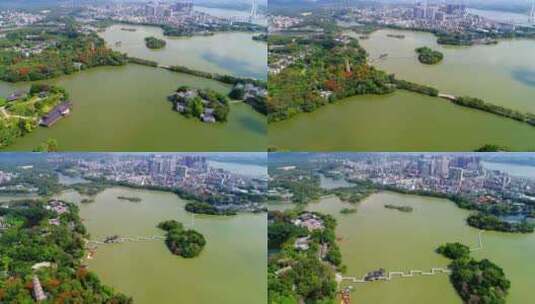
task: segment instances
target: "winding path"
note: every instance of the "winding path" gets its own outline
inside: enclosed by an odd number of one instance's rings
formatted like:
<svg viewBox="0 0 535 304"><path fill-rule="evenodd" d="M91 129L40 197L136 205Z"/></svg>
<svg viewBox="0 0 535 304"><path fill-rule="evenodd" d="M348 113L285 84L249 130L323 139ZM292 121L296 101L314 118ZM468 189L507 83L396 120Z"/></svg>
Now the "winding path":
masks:
<svg viewBox="0 0 535 304"><path fill-rule="evenodd" d="M4 119L8 119L12 117L22 119L31 120L35 118L25 116L15 115L9 114L5 108L6 107L0 107L0 113L6 118Z"/></svg>

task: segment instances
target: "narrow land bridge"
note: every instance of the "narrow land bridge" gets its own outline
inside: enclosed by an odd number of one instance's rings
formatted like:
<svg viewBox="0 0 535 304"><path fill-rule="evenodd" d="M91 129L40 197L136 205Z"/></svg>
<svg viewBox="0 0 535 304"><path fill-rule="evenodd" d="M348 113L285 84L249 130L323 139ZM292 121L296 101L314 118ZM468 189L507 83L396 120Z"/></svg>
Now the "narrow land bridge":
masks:
<svg viewBox="0 0 535 304"><path fill-rule="evenodd" d="M360 278L356 277L345 277L340 274L337 274L337 281L341 282L344 281L348 281L351 283L356 283L361 284L366 283L370 283L374 281L390 281L395 278L411 278L419 276L431 276L441 274L451 274L451 270L446 267L432 267L431 271L411 270L405 273L401 271L390 272L386 273L386 275L378 277L372 280L366 280L367 274ZM484 249L482 239L483 229L478 234L478 247L470 248L470 252L478 251Z"/></svg>

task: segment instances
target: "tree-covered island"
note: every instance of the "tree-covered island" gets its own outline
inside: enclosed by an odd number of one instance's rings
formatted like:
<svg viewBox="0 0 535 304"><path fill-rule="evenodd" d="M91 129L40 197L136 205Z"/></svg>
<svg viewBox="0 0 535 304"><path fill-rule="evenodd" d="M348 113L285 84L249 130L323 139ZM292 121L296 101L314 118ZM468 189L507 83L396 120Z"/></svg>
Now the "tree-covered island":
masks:
<svg viewBox="0 0 535 304"><path fill-rule="evenodd" d="M0 104L0 149L12 144L16 138L21 137L33 131L40 125L46 127L50 127L62 118L70 114L72 104L69 100L69 95L63 88L42 84L33 84L28 92L22 91L17 91L6 97L4 102Z"/></svg>
<svg viewBox="0 0 535 304"><path fill-rule="evenodd" d="M391 204L386 204L383 206L387 209L389 209L396 210L401 212L408 213L413 212L414 209L412 207L408 206L403 206Z"/></svg>
<svg viewBox="0 0 535 304"><path fill-rule="evenodd" d="M221 207L218 208L218 207L208 203L204 202L190 202L185 205L185 210L191 213L199 214L212 215L236 215L237 213L235 210Z"/></svg>
<svg viewBox="0 0 535 304"><path fill-rule="evenodd" d="M159 39L155 37L151 36L152 37L146 37L145 40L144 38L146 47L150 49L160 49L165 47L166 45L166 41L162 39Z"/></svg>
<svg viewBox="0 0 535 304"><path fill-rule="evenodd" d="M470 249L465 245L458 243L449 243L438 247L437 252L452 260L452 262L449 266L451 271L450 280L465 304L506 304L506 297L511 286L511 282L506 277L502 268L487 259L478 261L470 256Z"/></svg>
<svg viewBox="0 0 535 304"><path fill-rule="evenodd" d="M86 251L85 240L88 236L85 228L78 214L78 208L73 204L57 200L45 201L20 201L4 204L0 209L0 254L2 262L0 276L0 303L33 303L37 302L52 303L67 303L128 304L133 303L132 299L124 295L117 293L110 287L103 285L97 275L89 271L82 261Z"/></svg>
<svg viewBox="0 0 535 304"><path fill-rule="evenodd" d="M138 197L119 196L117 196L117 199L122 200L128 201L134 203L138 203L142 201L142 199Z"/></svg>
<svg viewBox="0 0 535 304"><path fill-rule="evenodd" d="M229 101L227 97L210 89L194 89L186 86L181 86L173 94L168 97L169 101L173 102L175 110L186 117L195 117L206 123L225 122L230 110Z"/></svg>
<svg viewBox="0 0 535 304"><path fill-rule="evenodd" d="M268 94L266 81L248 78L244 78L207 72L196 70L183 66L160 66L158 62L134 57L133 57L128 57L128 62L131 63L157 68L162 68L174 72L187 74L220 82L232 85L232 89L228 95L228 97L234 101L242 101L250 105L255 110L263 115L267 115L267 96Z"/></svg>
<svg viewBox="0 0 535 304"><path fill-rule="evenodd" d="M443 53L440 52L432 49L428 47L420 47L415 50L418 55L418 59L421 63L429 65L432 65L440 63L442 61L444 57Z"/></svg>
<svg viewBox="0 0 535 304"><path fill-rule="evenodd" d="M168 220L170 221L165 221L158 224L158 228L159 228L167 232L166 240L165 241L168 248L173 254L187 258L193 258L198 256L201 252L206 244L206 240L202 234L194 230L188 230L184 229L183 224L174 220Z"/></svg>
<svg viewBox="0 0 535 304"><path fill-rule="evenodd" d="M0 80L11 82L43 80L69 74L85 69L100 66L110 65L114 66L126 64L127 60L125 55L110 49L106 46L105 41L94 32L88 32L82 29L81 25L70 19L51 21L63 24L55 27L48 27L37 24L31 27L10 31L6 33L4 38L0 38Z"/></svg>

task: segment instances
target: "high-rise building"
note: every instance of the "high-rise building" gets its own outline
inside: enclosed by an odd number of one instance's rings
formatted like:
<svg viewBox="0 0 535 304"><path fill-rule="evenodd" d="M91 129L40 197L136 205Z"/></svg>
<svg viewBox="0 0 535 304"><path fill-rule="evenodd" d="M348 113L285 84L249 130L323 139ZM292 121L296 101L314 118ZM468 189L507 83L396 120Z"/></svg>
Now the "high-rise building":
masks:
<svg viewBox="0 0 535 304"><path fill-rule="evenodd" d="M425 17L426 11L425 13L425 8L421 6L415 6L413 10L413 17L416 19L424 19Z"/></svg>
<svg viewBox="0 0 535 304"><path fill-rule="evenodd" d="M531 8L529 18L529 23L533 24L534 26L535 24L535 0L532 0L531 4Z"/></svg>
<svg viewBox="0 0 535 304"><path fill-rule="evenodd" d="M186 13L190 13L193 9L193 2L191 1L179 1L172 5L171 9L172 7L173 12Z"/></svg>
<svg viewBox="0 0 535 304"><path fill-rule="evenodd" d="M144 14L147 16L155 16L156 14L156 7L152 4L148 3L150 4L146 4L144 8Z"/></svg>

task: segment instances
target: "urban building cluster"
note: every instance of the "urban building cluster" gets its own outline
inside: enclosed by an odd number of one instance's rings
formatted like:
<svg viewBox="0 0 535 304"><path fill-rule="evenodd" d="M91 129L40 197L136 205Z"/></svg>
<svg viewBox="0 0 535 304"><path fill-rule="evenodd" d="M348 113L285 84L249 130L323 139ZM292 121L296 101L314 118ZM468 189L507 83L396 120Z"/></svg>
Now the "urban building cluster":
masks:
<svg viewBox="0 0 535 304"><path fill-rule="evenodd" d="M14 173L0 170L0 185L4 183L10 182L12 179L16 177L16 174Z"/></svg>
<svg viewBox="0 0 535 304"><path fill-rule="evenodd" d="M18 28L26 26L31 25L44 19L48 13L48 11L44 11L37 13L33 13L15 9L7 9L5 10L0 10L0 28Z"/></svg>
<svg viewBox="0 0 535 304"><path fill-rule="evenodd" d="M479 204L488 204L496 202L506 203L513 207L519 215L523 214L528 215L531 211L529 206L535 201L535 179L513 176L505 172L487 168L481 158L477 156L438 155L403 155L379 156L355 160L347 160L339 161L335 169L330 170L329 174L338 175L348 180L363 181L370 181L378 185L392 187L401 190L439 193L449 195L459 195Z"/></svg>
<svg viewBox="0 0 535 304"><path fill-rule="evenodd" d="M123 155L97 159L87 158L77 158L65 156L49 159L56 168L67 168L87 179L107 181L141 187L179 190L199 198L217 198L216 206L219 202L222 208L236 208L242 210L260 208L259 204L242 200L244 196L250 197L263 196L267 190L267 177L259 176L242 175L212 166L207 158L202 156L195 156L171 154L164 154L160 155Z"/></svg>
<svg viewBox="0 0 535 304"><path fill-rule="evenodd" d="M466 6L461 4L430 4L427 2L422 2L414 5L378 5L362 8L350 8L343 14L338 17L341 21L351 24L363 23L397 27L451 33L463 33L468 32L491 33L500 34L513 32L517 30L517 26L511 22L507 22L495 21L476 14L470 13Z"/></svg>
<svg viewBox="0 0 535 304"><path fill-rule="evenodd" d="M4 192L5 193L36 193L39 189L33 185L28 184L23 182L18 182L17 178L20 177L21 170L26 170L31 168L19 167L13 170L6 169L0 170L0 193Z"/></svg>
<svg viewBox="0 0 535 304"><path fill-rule="evenodd" d="M290 28L298 25L303 22L303 19L298 17L285 16L281 15L273 15L268 18L269 26L269 31L272 32L276 32L286 30Z"/></svg>
<svg viewBox="0 0 535 304"><path fill-rule="evenodd" d="M168 2L166 1L153 1L149 2L127 2L109 3L101 5L84 7L84 11L79 15L87 21L96 20L110 20L136 24L147 24L164 25L176 28L190 28L195 30L195 32L201 32L203 28L209 30L222 26L226 26L231 25L237 22L252 22L251 17L235 16L231 16L225 17L212 15L195 9L193 2L189 1Z"/></svg>

